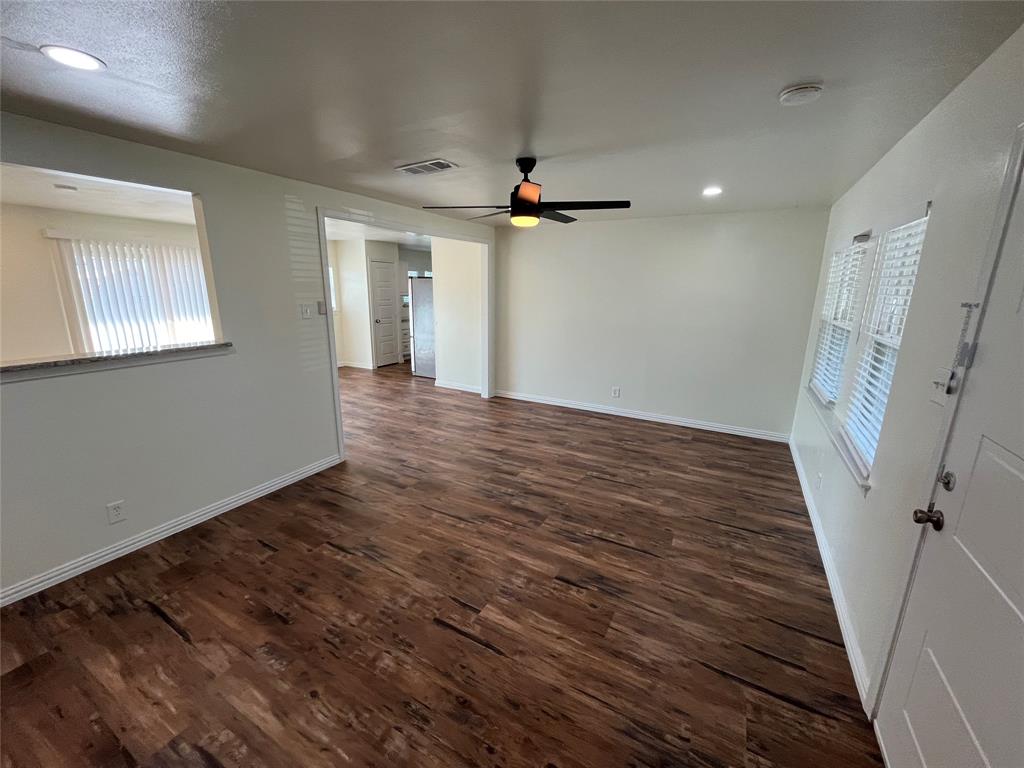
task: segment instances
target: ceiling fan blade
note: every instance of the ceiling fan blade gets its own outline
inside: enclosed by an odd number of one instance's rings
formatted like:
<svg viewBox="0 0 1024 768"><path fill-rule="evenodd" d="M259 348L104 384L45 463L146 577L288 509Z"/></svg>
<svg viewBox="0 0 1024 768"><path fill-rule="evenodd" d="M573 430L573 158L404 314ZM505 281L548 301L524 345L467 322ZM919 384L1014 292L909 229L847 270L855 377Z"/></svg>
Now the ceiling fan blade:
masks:
<svg viewBox="0 0 1024 768"><path fill-rule="evenodd" d="M543 202L538 205L543 211L557 210L592 210L615 209L629 209L631 204L629 200L619 200L617 201L563 201Z"/></svg>
<svg viewBox="0 0 1024 768"><path fill-rule="evenodd" d="M540 214L540 217L562 223L571 223L577 221L577 219L557 211L545 211Z"/></svg>
<svg viewBox="0 0 1024 768"><path fill-rule="evenodd" d="M458 209L507 209L509 205L467 205L445 206L422 206L422 209L433 210Z"/></svg>
<svg viewBox="0 0 1024 768"><path fill-rule="evenodd" d="M478 216L471 217L467 219L468 221L496 216L505 214L509 212L509 209L506 209L499 211Z"/></svg>
<svg viewBox="0 0 1024 768"><path fill-rule="evenodd" d="M525 180L524 180L516 187L517 193L517 200L535 205L540 202L541 190L541 185Z"/></svg>

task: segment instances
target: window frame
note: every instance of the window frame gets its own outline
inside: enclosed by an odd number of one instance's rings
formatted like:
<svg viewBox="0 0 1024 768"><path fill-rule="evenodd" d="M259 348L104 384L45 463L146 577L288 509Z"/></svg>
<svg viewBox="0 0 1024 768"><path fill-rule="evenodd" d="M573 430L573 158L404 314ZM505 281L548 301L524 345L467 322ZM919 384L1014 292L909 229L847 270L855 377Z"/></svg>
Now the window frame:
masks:
<svg viewBox="0 0 1024 768"><path fill-rule="evenodd" d="M121 357L170 349L207 346L222 342L222 332L214 308L214 290L209 281L203 250L197 243L166 238L72 234L49 230L45 233L56 245L58 281L68 329L72 339L74 354L90 357ZM209 326L209 337L164 339L161 343L156 337L168 334L177 337L180 332L171 319ZM121 321L111 329L111 319ZM129 347L129 341L141 342ZM169 323L172 331L163 330Z"/></svg>
<svg viewBox="0 0 1024 768"><path fill-rule="evenodd" d="M868 232L853 238L851 244L833 252L826 280L826 291L818 318L819 323L808 386L820 406L831 411L844 399L851 361L859 344L870 280L862 279L866 264L873 264L877 254L877 238L872 238ZM817 383L817 362L826 326L845 330L849 334L838 372L838 390L834 398ZM830 306L828 292L836 258L842 254L852 254L859 251L859 260L855 270L853 290L848 294L849 318L845 320L835 318L840 313L841 291L841 280L838 288L834 306Z"/></svg>
<svg viewBox="0 0 1024 768"><path fill-rule="evenodd" d="M851 456L861 477L866 481L871 473L888 410L888 402L898 366L903 334L915 291L928 230L930 210L926 209L925 215L888 228L879 240L875 253L860 320L856 348L849 362L849 370L844 373L845 384L839 421L840 436ZM923 221L923 227L913 267L913 272L898 335L879 333L877 326L886 314L881 305L883 297L881 290L886 264L887 246L890 240L912 227L921 226ZM861 431L851 425L851 419L864 417L852 415L862 365L873 365L865 359L869 355L875 357L875 346L882 346L893 358L885 393L885 401L881 407L874 449L868 457L856 432Z"/></svg>
<svg viewBox="0 0 1024 768"><path fill-rule="evenodd" d="M872 236L870 231L853 238L852 244L833 252L833 258L838 254L852 249L859 240L868 248L858 268L858 278L850 340L847 347L840 375L840 386L838 395L834 400L816 384L815 377L822 330L826 321L828 285L821 310L818 314L819 328L806 386L813 407L841 458L865 493L870 489L870 477L884 426L889 396L887 391L876 443L876 453L869 458L851 437L846 426L847 413L857 385L858 369L865 354L877 343L887 343L871 331L872 318L877 314L875 303L882 274L885 241L892 233L924 221L924 230L904 320L908 317L925 245L931 206L930 201L925 207L924 215L912 213L888 219L880 237ZM902 339L902 331L895 347L896 356L889 382L890 390L898 364L899 343ZM831 261L826 281L832 270Z"/></svg>
<svg viewBox="0 0 1024 768"><path fill-rule="evenodd" d="M101 371L228 355L235 354L234 343L225 339L220 319L219 299L213 274L201 198L193 192L192 199L195 212L198 243L215 337L211 342L168 346L140 351L109 353L84 351L84 339L69 338L74 351L64 355L6 361L0 364L0 385ZM73 333L75 307L69 306L70 294L58 240L89 240L112 241L128 240L139 243L166 243L196 247L195 241L171 238L133 235L127 239L121 231L104 227L75 227L42 228L42 237L51 241L51 268L55 273L58 291L69 335Z"/></svg>

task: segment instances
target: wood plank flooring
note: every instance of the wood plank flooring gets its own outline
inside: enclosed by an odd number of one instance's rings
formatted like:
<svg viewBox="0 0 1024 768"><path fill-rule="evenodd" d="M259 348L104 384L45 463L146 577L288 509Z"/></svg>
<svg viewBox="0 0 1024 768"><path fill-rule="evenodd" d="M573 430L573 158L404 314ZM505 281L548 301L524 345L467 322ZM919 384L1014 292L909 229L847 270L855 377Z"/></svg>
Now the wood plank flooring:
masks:
<svg viewBox="0 0 1024 768"><path fill-rule="evenodd" d="M618 766L849 767L882 765L874 737L859 703L795 473L786 445L443 390L397 366L377 372L342 370L347 462L2 610L2 766L469 766L567 768Z"/></svg>

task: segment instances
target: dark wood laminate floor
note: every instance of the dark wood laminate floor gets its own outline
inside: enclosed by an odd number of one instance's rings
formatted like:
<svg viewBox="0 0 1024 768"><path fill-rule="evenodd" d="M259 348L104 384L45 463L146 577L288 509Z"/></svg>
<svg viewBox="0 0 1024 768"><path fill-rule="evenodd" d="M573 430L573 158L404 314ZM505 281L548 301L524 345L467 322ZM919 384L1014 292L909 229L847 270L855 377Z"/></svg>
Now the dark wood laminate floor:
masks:
<svg viewBox="0 0 1024 768"><path fill-rule="evenodd" d="M348 462L2 610L2 759L5 766L559 766L738 766L762 768L882 765L874 737L859 705L812 532L786 445L442 390L396 366L375 373L345 369L342 378Z"/></svg>

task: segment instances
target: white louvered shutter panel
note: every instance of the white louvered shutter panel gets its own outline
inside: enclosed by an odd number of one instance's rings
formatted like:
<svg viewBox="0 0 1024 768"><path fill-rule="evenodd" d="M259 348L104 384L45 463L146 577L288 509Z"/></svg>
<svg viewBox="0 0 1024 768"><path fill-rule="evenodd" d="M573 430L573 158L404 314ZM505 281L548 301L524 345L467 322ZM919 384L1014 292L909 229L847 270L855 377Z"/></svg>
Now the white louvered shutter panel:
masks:
<svg viewBox="0 0 1024 768"><path fill-rule="evenodd" d="M215 342L215 333L201 253L196 247L158 243L120 242L79 239L58 240L85 352L99 354L119 354L151 350L172 346Z"/></svg>
<svg viewBox="0 0 1024 768"><path fill-rule="evenodd" d="M896 366L901 339L910 305L928 221L926 217L892 230L885 235L878 258L869 312L864 329L868 336L857 365L851 394L843 415L843 433L866 473L872 465L877 447Z"/></svg>
<svg viewBox="0 0 1024 768"><path fill-rule="evenodd" d="M833 254L828 275L810 384L824 401L832 404L838 399L841 387L843 370L853 331L861 269L868 247L866 243L857 243Z"/></svg>

